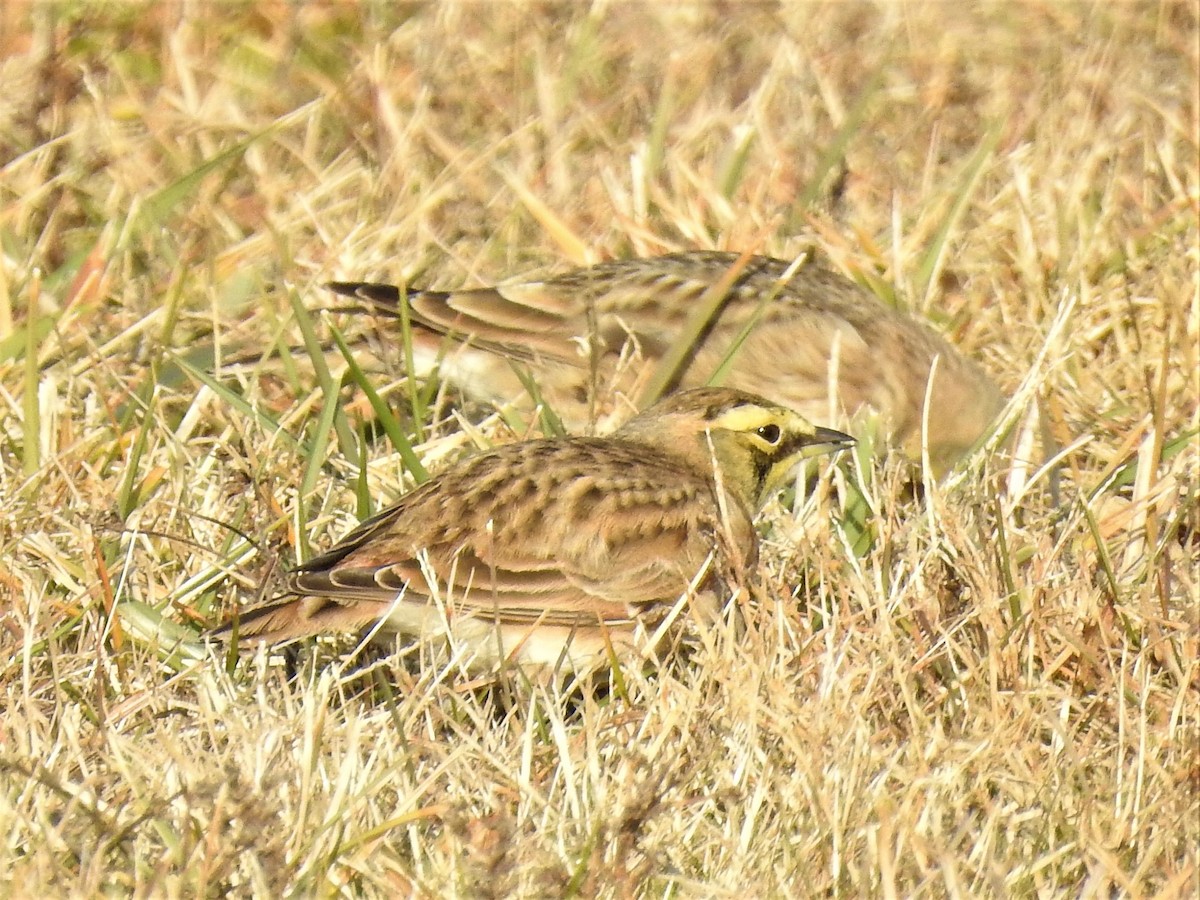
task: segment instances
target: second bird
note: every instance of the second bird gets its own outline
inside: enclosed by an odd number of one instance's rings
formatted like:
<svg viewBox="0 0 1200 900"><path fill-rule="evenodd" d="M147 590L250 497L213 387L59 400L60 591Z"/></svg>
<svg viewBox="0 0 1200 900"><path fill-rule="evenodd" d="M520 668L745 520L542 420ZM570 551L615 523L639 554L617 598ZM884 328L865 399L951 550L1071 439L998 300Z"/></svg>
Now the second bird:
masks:
<svg viewBox="0 0 1200 900"><path fill-rule="evenodd" d="M840 426L867 411L877 414L888 442L914 460L920 460L925 400L930 397L927 441L934 472L941 475L979 441L1002 408L1005 399L988 374L926 325L885 304L844 277L811 259L794 268L776 258L698 251L604 263L543 280L456 291L407 290L418 375L434 369L472 398L499 404L528 397L513 363L528 368L547 402L572 432L581 432L615 409L617 422L640 406L645 386L702 298L721 293L716 310L684 357L672 388L706 385L733 350L722 384L762 395L817 422ZM396 315L401 289L386 284L336 282L330 288L384 314Z"/></svg>

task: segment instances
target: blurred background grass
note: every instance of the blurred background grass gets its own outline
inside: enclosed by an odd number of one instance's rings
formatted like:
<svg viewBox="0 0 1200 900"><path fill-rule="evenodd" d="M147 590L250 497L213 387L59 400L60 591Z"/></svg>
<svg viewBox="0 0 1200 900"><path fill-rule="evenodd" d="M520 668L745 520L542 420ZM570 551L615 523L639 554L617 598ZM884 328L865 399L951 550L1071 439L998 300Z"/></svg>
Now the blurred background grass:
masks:
<svg viewBox="0 0 1200 900"><path fill-rule="evenodd" d="M9 840L0 875L11 891L138 894L566 895L1041 894L1195 896L1200 826L1197 450L1198 338L1197 12L1194 3L826 4L101 4L9 2L0 11L0 701L0 822ZM783 590L804 586L762 642L632 683L616 700L465 694L441 676L386 663L378 680L334 661L289 684L278 666L226 674L190 641L309 541L318 545L473 442L509 439L524 426L481 417L468 435L429 388L397 384L401 355L363 322L318 315L329 278L408 280L439 287L485 283L601 259L713 246L789 257L812 245L878 294L930 320L1012 391L1028 379L1066 453L1062 509L1008 500L969 480L918 505L892 499L886 472L871 484L876 542L859 556L822 517L775 513L766 564ZM328 341L334 323L390 366L342 381L345 361L290 349Z"/></svg>

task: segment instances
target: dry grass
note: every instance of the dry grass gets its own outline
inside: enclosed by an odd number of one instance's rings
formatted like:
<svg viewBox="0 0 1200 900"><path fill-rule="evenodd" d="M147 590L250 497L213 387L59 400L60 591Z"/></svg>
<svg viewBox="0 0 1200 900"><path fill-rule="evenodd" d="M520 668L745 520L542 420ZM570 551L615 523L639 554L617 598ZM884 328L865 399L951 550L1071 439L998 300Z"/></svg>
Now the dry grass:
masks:
<svg viewBox="0 0 1200 900"><path fill-rule="evenodd" d="M26 3L0 9L0 456L0 892L7 895L268 896L1195 896L1200 884L1200 545L1198 505L1198 27L1195 4L540 5L208 4L130 6ZM362 391L278 350L303 343L297 309L330 302L316 285L332 277L415 276L434 287L483 282L591 259L709 246L792 255L810 244L940 327L1014 391L1024 382L1044 399L1065 453L1060 510L1040 490L1001 496L974 473L916 501L902 497L890 469L843 474L815 501L773 516L767 564L784 597L742 642L714 640L653 676L629 671L615 690L566 698L515 681L484 691L391 657L366 665L332 644L298 667L202 655L193 639L308 541L319 547L410 480L393 439L374 435ZM435 469L467 442L443 408L374 373L425 465ZM366 323L313 314L315 336L368 337ZM870 497L870 531L862 536L839 511ZM493 417L479 428L492 441L511 437Z"/></svg>

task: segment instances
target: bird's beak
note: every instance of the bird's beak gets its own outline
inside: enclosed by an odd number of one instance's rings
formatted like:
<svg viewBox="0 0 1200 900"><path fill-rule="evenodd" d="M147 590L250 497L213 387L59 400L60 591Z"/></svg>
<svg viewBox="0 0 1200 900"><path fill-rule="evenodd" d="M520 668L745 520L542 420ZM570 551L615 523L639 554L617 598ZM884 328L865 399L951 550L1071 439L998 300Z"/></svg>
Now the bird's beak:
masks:
<svg viewBox="0 0 1200 900"><path fill-rule="evenodd" d="M852 436L836 430L817 426L814 430L812 436L806 439L800 455L800 459L806 459L854 446L857 441Z"/></svg>

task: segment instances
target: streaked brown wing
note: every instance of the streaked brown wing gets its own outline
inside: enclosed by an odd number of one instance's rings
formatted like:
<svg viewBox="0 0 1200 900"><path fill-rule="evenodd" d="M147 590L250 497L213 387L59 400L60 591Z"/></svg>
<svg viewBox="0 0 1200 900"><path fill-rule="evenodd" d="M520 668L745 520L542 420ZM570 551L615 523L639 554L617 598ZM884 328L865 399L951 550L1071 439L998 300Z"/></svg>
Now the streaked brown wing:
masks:
<svg viewBox="0 0 1200 900"><path fill-rule="evenodd" d="M289 576L288 588L295 593L342 604L356 603L389 604L403 591L403 603L441 602L461 614L478 614L505 624L591 625L601 621L610 625L631 621L631 607L657 602L673 602L685 589L692 574L684 568L693 561L696 570L703 561L703 540L680 531L674 535L662 534L657 541L636 541L621 545L598 557L593 554L585 567L571 564L573 549L542 546L545 555L506 551L480 554L468 546L454 551L434 547L424 554L424 567L419 554L408 554L373 565L363 565L352 555L328 568L314 569L311 564ZM666 563L657 551L668 543L678 549L692 543L678 564ZM370 550L377 558L381 548L377 542Z"/></svg>
<svg viewBox="0 0 1200 900"><path fill-rule="evenodd" d="M573 310L554 311L556 304L562 306L570 301L540 283L516 286L444 292L415 290L406 294L413 322L438 334L464 339L472 345L491 352L525 361L542 358L579 366L585 362L575 337L579 333ZM398 287L383 284L334 282L326 285L336 293L363 301L372 311L396 318L401 296Z"/></svg>
<svg viewBox="0 0 1200 900"><path fill-rule="evenodd" d="M674 342L695 303L741 260L738 254L701 251L603 263L542 281L456 291L411 290L406 294L414 322L439 334L457 337L480 349L528 362L546 358L579 367L587 364L583 341L590 339L601 354L616 356L631 338L647 357L656 357ZM790 281L783 278L790 264L770 257L751 257L740 269L717 316L731 331L718 341L709 341L711 329L697 342L720 360L736 330L758 316L769 333L794 342L794 325L803 325L809 335L831 335L838 331L855 331L881 314L883 305L844 278L813 262L803 267ZM396 318L401 295L397 287L382 284L337 282L327 285L338 294L355 298L377 312ZM712 366L702 366L683 383L700 384L711 375Z"/></svg>

